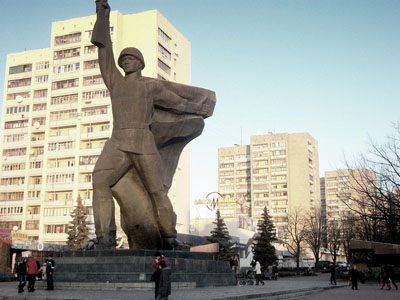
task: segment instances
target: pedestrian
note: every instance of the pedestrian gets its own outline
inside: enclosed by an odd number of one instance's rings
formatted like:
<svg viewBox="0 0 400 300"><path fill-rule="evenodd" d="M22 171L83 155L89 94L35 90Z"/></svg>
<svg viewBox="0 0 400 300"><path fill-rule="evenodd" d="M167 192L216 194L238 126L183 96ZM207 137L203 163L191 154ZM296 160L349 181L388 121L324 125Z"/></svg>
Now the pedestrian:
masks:
<svg viewBox="0 0 400 300"><path fill-rule="evenodd" d="M54 290L54 283L53 276L55 267L55 263L51 255L48 255L45 261L46 265L46 274L47 286L46 290Z"/></svg>
<svg viewBox="0 0 400 300"><path fill-rule="evenodd" d="M17 275L17 279L19 282L18 289L18 293L20 293L24 292L24 288L26 284L26 267L27 259L25 258L21 258L17 264L16 271Z"/></svg>
<svg viewBox="0 0 400 300"><path fill-rule="evenodd" d="M273 267L272 266L274 280L277 280L278 278L278 268L276 264L274 264Z"/></svg>
<svg viewBox="0 0 400 300"><path fill-rule="evenodd" d="M264 281L262 279L261 273L262 274L261 270L261 266L259 262L260 261L256 261L255 266L255 271L256 285L259 285L260 281L262 285L264 285Z"/></svg>
<svg viewBox="0 0 400 300"><path fill-rule="evenodd" d="M158 296L156 300L168 300L168 297L171 293L171 272L169 266L168 268L165 261L160 261L159 266L161 273L160 277L159 284Z"/></svg>
<svg viewBox="0 0 400 300"><path fill-rule="evenodd" d="M330 266L330 275L331 273L330 281L331 286L332 284L336 285L337 284L336 281L336 269L334 264L332 263Z"/></svg>
<svg viewBox="0 0 400 300"><path fill-rule="evenodd" d="M28 279L28 292L34 292L35 288L35 284L37 272L38 272L37 263L35 259L33 258L32 254L29 254L28 257L26 267L26 271Z"/></svg>
<svg viewBox="0 0 400 300"><path fill-rule="evenodd" d="M392 265L388 265L387 272L387 274L391 283L396 289L397 291L398 289L398 287L394 279L394 266Z"/></svg>
<svg viewBox="0 0 400 300"><path fill-rule="evenodd" d="M358 290L358 279L359 271L358 273L357 268L354 264L349 272L349 277L351 282L352 288L352 290Z"/></svg>
<svg viewBox="0 0 400 300"><path fill-rule="evenodd" d="M388 275L386 266L382 266L381 269L380 277L381 281L381 288L379 289L383 290L385 286L386 284L389 290L391 290L391 284L390 279Z"/></svg>
<svg viewBox="0 0 400 300"><path fill-rule="evenodd" d="M161 269L159 268L160 264L161 261L165 262L166 266L168 266L168 263L167 258L158 251L155 254L155 258L153 261L152 266L154 270L154 271L151 277L151 280L155 282L155 299L157 299L159 290L159 284L161 272Z"/></svg>

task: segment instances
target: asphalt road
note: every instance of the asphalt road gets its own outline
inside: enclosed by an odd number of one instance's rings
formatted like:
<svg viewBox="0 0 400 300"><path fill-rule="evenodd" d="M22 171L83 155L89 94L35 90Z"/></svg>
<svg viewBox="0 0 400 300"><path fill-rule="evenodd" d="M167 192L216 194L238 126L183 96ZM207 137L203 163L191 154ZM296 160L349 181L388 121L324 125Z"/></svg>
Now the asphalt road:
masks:
<svg viewBox="0 0 400 300"><path fill-rule="evenodd" d="M380 290L380 286L376 283L377 284L369 283L364 284L358 283L359 290L352 290L351 286L342 288L328 290L321 292L308 296L298 298L296 299L313 300L390 300L400 300L400 290L393 289L389 292L386 286L384 290Z"/></svg>

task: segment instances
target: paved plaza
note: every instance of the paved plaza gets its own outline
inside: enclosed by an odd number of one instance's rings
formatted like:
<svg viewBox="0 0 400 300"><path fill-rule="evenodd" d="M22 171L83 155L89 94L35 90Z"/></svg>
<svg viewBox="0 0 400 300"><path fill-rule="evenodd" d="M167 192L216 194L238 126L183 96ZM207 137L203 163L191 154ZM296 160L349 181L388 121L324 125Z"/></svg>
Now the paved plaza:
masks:
<svg viewBox="0 0 400 300"><path fill-rule="evenodd" d="M346 287L338 289L333 289L327 290L303 297L298 298L296 299L311 300L321 300L319 299L328 300L345 300L349 299L354 300L389 300L400 299L400 292L393 289L389 292L385 287L385 290L379 290L380 286L376 283L369 282L365 284L359 284L359 290L351 290L351 287Z"/></svg>
<svg viewBox="0 0 400 300"><path fill-rule="evenodd" d="M286 299L301 296L308 293L314 293L324 289L328 289L333 287L329 285L329 274L319 274L318 276L308 277L293 277L281 278L277 281L265 281L265 286L234 286L181 289L172 290L172 294L169 299L172 300L221 300L266 299ZM116 291L100 291L78 290L58 290L56 281L54 291L47 291L43 289L38 289L33 293L24 292L23 294L17 294L17 282L4 282L0 284L0 300L28 299L45 300L61 299L66 300L90 300L94 299L107 300L133 299L138 300L149 300L154 299L154 295L153 291L126 291L122 290ZM347 283L338 281L338 286L341 290Z"/></svg>

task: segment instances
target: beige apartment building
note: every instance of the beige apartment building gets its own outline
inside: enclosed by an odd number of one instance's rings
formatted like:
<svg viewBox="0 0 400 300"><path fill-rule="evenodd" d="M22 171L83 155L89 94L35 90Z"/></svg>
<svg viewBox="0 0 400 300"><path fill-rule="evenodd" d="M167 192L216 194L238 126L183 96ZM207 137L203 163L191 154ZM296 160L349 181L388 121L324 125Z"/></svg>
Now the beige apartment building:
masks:
<svg viewBox="0 0 400 300"><path fill-rule="evenodd" d="M327 223L333 220L339 220L353 209L357 209L356 205L358 205L356 200L360 197L356 191L357 186L357 182L361 182L361 177L368 176L373 179L377 176L372 172L365 169L358 169L354 170L345 169L325 172L325 205Z"/></svg>
<svg viewBox="0 0 400 300"><path fill-rule="evenodd" d="M219 180L218 190L221 195L218 205L222 216L226 218L240 218L239 224L249 224L260 219L265 206L267 207L276 227L279 237L287 223L288 213L295 210L306 212L320 206L320 185L318 151L317 141L307 133L277 133L279 134L269 133L270 134L251 136L250 145L220 148L218 152L218 176Z"/></svg>
<svg viewBox="0 0 400 300"><path fill-rule="evenodd" d="M1 142L0 228L16 228L27 233L31 239L41 242L64 243L67 237L66 232L71 213L79 195L92 215L92 171L105 143L111 134L112 118L109 93L103 82L99 69L97 49L90 41L96 15L52 23L51 44L49 48L9 54L7 60L3 102ZM111 33L116 59L122 49L134 45L142 51L147 65L142 75L186 84L190 84L190 43L159 11L154 10L124 16L116 10L111 13ZM190 177L189 168L190 156L187 146L181 156L172 187L169 194L178 216L177 231L188 234L190 219L189 183Z"/></svg>

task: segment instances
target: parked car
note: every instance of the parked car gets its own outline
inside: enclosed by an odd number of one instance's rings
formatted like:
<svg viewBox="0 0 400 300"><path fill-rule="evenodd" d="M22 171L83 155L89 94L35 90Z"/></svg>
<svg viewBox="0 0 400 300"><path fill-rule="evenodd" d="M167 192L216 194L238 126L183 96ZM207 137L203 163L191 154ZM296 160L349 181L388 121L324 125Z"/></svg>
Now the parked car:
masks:
<svg viewBox="0 0 400 300"><path fill-rule="evenodd" d="M343 271L348 271L349 269L349 265L345 262L336 262L336 266L338 270Z"/></svg>
<svg viewBox="0 0 400 300"><path fill-rule="evenodd" d="M320 269L328 269L331 263L330 261L326 261L322 260L323 261L319 261L317 265L317 268Z"/></svg>

